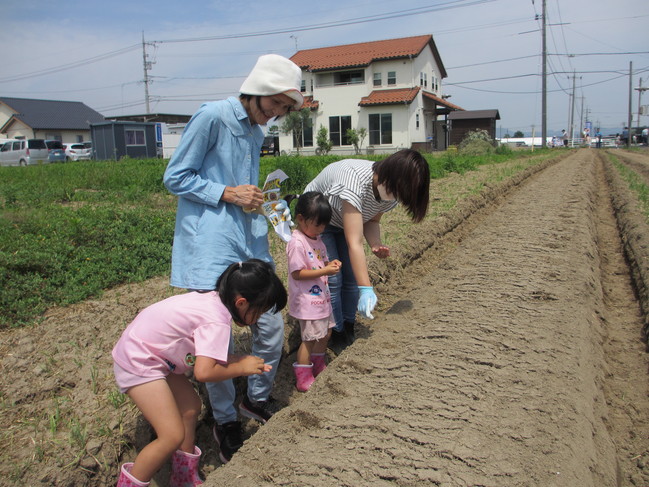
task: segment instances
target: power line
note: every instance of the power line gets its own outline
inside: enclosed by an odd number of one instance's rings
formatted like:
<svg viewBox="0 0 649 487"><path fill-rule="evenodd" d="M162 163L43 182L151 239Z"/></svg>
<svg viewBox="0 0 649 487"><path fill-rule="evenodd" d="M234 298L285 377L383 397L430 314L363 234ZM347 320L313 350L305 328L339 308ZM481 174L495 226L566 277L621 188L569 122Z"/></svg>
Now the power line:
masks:
<svg viewBox="0 0 649 487"><path fill-rule="evenodd" d="M495 1L496 0L451 0L444 3L411 9L403 10L381 14L377 14L369 16L329 22L264 31L251 32L236 34L229 34L214 36L159 40L152 42L161 43L173 43L196 42L254 37L291 33L310 30L314 30L373 22L422 14L427 13L472 6Z"/></svg>
<svg viewBox="0 0 649 487"><path fill-rule="evenodd" d="M496 60L489 61L483 62L452 67L448 67L447 70L458 69L477 66L493 64L504 62L515 61L523 59L534 58L538 57L538 53L533 55L522 56L511 58Z"/></svg>
<svg viewBox="0 0 649 487"><path fill-rule="evenodd" d="M581 56L593 56L616 55L630 55L649 54L649 51L627 51L625 52L605 52L583 53L554 53L552 54L548 53L549 55L558 56L576 57Z"/></svg>
<svg viewBox="0 0 649 487"><path fill-rule="evenodd" d="M127 47L82 60L66 64L58 65L55 67L14 76L4 78L0 78L0 83L13 82L50 74L54 74L63 71L108 59L134 50L140 48L140 44L136 44Z"/></svg>

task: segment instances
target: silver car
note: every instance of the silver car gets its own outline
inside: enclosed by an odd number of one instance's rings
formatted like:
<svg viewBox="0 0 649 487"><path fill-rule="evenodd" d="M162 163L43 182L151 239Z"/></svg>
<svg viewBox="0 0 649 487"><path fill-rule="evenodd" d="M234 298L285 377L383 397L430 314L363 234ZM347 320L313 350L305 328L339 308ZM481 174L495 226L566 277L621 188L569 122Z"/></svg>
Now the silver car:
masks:
<svg viewBox="0 0 649 487"><path fill-rule="evenodd" d="M64 145L66 157L66 160L70 161L87 160L91 159L91 149L89 149L82 143L68 143Z"/></svg>
<svg viewBox="0 0 649 487"><path fill-rule="evenodd" d="M11 139L4 142L0 148L0 165L5 166L24 166L28 165L48 162L48 150L44 139Z"/></svg>

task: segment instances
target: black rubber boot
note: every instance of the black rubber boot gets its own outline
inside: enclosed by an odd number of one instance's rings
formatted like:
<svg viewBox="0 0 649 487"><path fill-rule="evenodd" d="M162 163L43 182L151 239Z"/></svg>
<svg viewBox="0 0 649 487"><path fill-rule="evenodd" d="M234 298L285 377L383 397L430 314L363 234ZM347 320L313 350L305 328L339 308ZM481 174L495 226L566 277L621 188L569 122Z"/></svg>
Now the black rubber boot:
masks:
<svg viewBox="0 0 649 487"><path fill-rule="evenodd" d="M344 331L338 331L333 328L331 338L329 342L329 347L334 353L339 354L348 346L347 339Z"/></svg>
<svg viewBox="0 0 649 487"><path fill-rule="evenodd" d="M352 344L355 340L355 324L356 323L352 322L345 321L343 325L344 327L344 333L346 341L348 346Z"/></svg>

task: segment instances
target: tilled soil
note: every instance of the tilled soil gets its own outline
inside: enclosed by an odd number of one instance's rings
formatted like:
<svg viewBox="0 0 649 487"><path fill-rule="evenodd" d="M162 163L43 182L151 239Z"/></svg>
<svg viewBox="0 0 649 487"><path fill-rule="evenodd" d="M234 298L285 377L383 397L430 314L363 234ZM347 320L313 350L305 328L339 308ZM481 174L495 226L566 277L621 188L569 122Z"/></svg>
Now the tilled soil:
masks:
<svg viewBox="0 0 649 487"><path fill-rule="evenodd" d="M641 336L644 320L631 283L602 165L593 150L582 150L535 175L498 206L476 215L480 223L432 267L426 255L408 269L411 284L399 290L401 297L390 310L370 324L368 337L360 339L329 366L308 394L298 396L250 439L231 462L209 475L205 486L289 485L294 486L432 486L594 486L649 485L649 383L647 376L649 362Z"/></svg>
<svg viewBox="0 0 649 487"><path fill-rule="evenodd" d="M395 261L413 264L400 268L373 267L382 305L375 321L358 323L358 341L335 358L306 395L294 392L291 370L296 334L288 325L286 357L280 366L274 394L282 408L264 427L246 421L247 442L228 465L220 466L207 409L196 438L204 453L200 468L208 486L284 485L289 486L649 486L649 362L643 334L649 317L649 232L624 184L596 150L580 150L488 189L454 212L412 230L412 248L395 249ZM128 461L151 437L151 430L131 404L121 404L115 395L108 352L124 327L140 309L173 293L164 278L108 291L103 298L51 311L43 324L30 329L5 331L0 344L3 424L0 485L115 485L117 460ZM649 155L611 151L638 173L649 166ZM40 461L39 454L58 444L67 454L56 464ZM77 412L88 426L86 439L73 422L62 423ZM167 468L155 477L151 485L166 486ZM72 462L68 454L75 442L84 445ZM114 402L115 410L106 414L106 404Z"/></svg>

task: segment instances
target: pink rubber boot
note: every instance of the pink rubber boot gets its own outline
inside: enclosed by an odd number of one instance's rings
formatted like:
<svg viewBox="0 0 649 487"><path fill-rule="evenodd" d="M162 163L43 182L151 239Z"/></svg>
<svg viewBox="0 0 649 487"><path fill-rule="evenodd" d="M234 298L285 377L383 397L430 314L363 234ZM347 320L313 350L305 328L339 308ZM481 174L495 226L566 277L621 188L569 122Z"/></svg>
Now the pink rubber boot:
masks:
<svg viewBox="0 0 649 487"><path fill-rule="evenodd" d="M133 466L133 462L129 463L126 463L121 466L120 475L118 480L117 487L145 487L150 485L150 482L143 482L137 479L130 474L131 469Z"/></svg>
<svg viewBox="0 0 649 487"><path fill-rule="evenodd" d="M309 390L315 379L313 375L313 364L307 365L302 365L295 362L293 366L296 379L296 386L297 390L301 392L305 392Z"/></svg>
<svg viewBox="0 0 649 487"><path fill-rule="evenodd" d="M327 367L325 357L325 353L315 353L310 355L310 358L313 364L313 376L316 377Z"/></svg>
<svg viewBox="0 0 649 487"><path fill-rule="evenodd" d="M177 449L172 456L172 473L169 482L169 487L193 487L203 483L198 474L198 468L201 454L201 450L195 445L193 454L191 454Z"/></svg>

